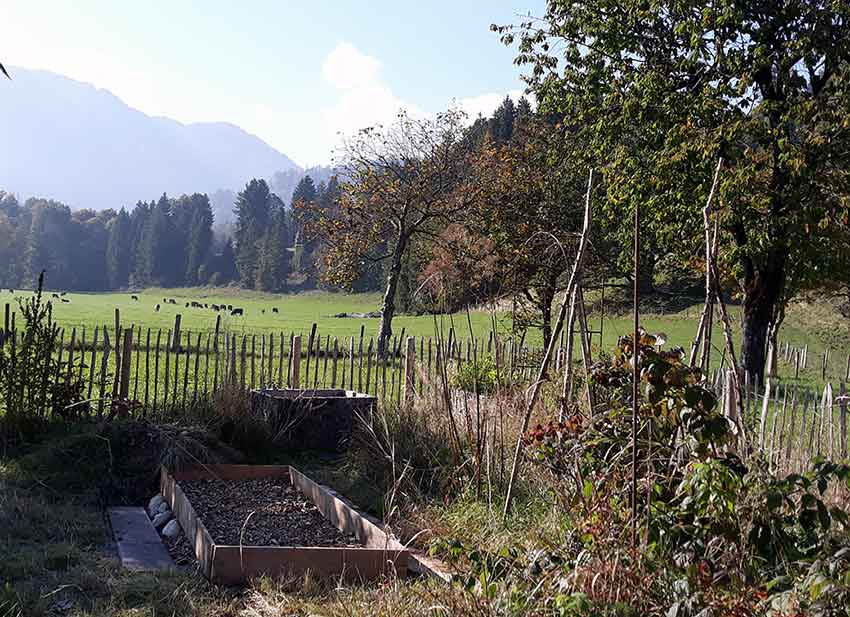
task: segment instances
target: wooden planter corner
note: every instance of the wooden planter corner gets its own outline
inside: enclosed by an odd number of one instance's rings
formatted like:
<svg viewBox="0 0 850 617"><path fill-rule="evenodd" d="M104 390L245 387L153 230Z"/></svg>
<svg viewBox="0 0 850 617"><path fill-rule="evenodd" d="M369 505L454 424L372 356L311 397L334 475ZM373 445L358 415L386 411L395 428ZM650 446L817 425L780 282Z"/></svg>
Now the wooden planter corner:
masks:
<svg viewBox="0 0 850 617"><path fill-rule="evenodd" d="M163 467L161 471L161 490L193 548L205 576L215 583L230 585L239 584L258 576L302 575L308 571L323 576L342 577L348 580L373 579L385 574L407 575L410 552L378 525L372 522L334 495L291 466L209 465L171 473ZM204 479L239 480L276 477L288 477L293 485L317 506L322 515L344 533L355 535L363 547L313 547L245 546L216 544L179 485L178 481ZM410 569L417 570L424 566L415 557Z"/></svg>

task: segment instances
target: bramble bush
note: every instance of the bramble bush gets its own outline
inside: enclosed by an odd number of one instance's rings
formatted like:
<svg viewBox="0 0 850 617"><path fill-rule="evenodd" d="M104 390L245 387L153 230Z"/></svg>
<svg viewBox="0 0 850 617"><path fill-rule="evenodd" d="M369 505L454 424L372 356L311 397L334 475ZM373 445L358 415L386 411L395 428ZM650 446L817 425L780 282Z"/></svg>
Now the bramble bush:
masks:
<svg viewBox="0 0 850 617"><path fill-rule="evenodd" d="M769 469L761 452L737 454L736 426L719 412L717 401L698 369L687 366L683 349L660 350L655 337L643 331L636 349L630 337L621 338L609 362L595 364L590 375L605 409L590 416L577 412L564 421L538 424L524 436L525 454L537 471L545 475L563 512L564 543L543 553L509 548L493 556L459 544L443 546L442 553L463 564L467 573L460 581L464 588L513 613L522 614L544 609L559 615L665 614L678 616L780 614L845 615L850 592L850 517L833 496L838 486L850 486L850 467L817 458L805 472L779 475ZM632 514L629 499L632 452L632 370L636 350L640 365L640 399L637 446L639 548L633 553L630 541Z"/></svg>

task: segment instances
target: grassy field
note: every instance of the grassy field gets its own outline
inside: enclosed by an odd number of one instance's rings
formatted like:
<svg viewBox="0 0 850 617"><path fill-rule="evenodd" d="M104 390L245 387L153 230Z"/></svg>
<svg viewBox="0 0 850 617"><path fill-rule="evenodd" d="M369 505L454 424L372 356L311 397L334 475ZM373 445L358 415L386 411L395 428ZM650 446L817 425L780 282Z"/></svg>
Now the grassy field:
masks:
<svg viewBox="0 0 850 617"><path fill-rule="evenodd" d="M187 288L183 289L150 289L137 293L139 301L131 300L131 293L66 294L67 304L53 300L55 318L67 329L85 327L90 334L96 326L113 325L115 308L120 310L122 324L166 331L173 326L176 313L182 314L182 330L196 334L214 331L217 314L222 316L222 330L237 334L307 334L314 322L322 338L358 336L362 325L367 338L377 333L378 319L338 318L332 316L339 313L363 313L380 309L381 296L377 293L348 294L324 292L311 292L295 294L269 294L230 288ZM800 373L800 381L806 383L820 382L822 354L829 348L828 380L837 381L846 377L847 358L850 353L850 320L842 316L831 303L824 300L794 302L789 308L779 339L798 347L808 344L808 367ZM689 350L702 309L701 303L696 302L681 310L647 309L641 317L642 326L652 332L664 332L670 345L680 345ZM604 316L590 296L589 328L594 331L592 339L595 356L601 350L610 350L620 336L627 334L632 330L632 317L629 313L612 314L610 300ZM429 315L399 315L393 322L394 333L418 336L435 336L434 318ZM471 312L472 327L476 336L486 338L491 328L492 315L483 309ZM185 303L192 301L210 304L231 304L245 309L245 316L231 316L226 312L217 313L210 309L186 308ZM466 338L468 331L465 313L440 318L446 331L452 323L461 338ZM713 336L713 365L718 367L724 346L721 325L716 321ZM9 303L15 311L17 298L26 298L31 292L1 290L0 304ZM740 354L740 307L732 305L729 309L733 322L735 343ZM510 316L503 312L496 316L502 336L510 330ZM525 342L533 346L540 345L539 331L531 330ZM793 367L780 362L782 376L793 376ZM165 297L176 299L177 305L163 303ZM274 306L280 313L271 312Z"/></svg>
<svg viewBox="0 0 850 617"><path fill-rule="evenodd" d="M380 310L381 296L377 293L346 294L323 292L311 292L295 294L269 294L229 288L189 288L185 289L150 289L136 293L139 301L131 300L131 293L69 293L63 297L69 301L64 303L51 298L50 293L45 294L52 300L56 321L66 327L85 327L92 332L96 326L113 325L115 308L120 309L121 323L166 330L173 326L176 314L181 314L182 329L194 332L209 332L214 330L217 315L222 315L222 329L236 333L308 333L313 323L318 324L318 331L324 335L343 337L359 334L361 324L365 329L365 336L375 336L379 319L336 318L332 316L341 313L363 313ZM393 322L394 331L399 335L404 328L407 334L418 336L434 335L434 319L430 316L415 316L399 315ZM230 316L227 311L217 313L211 309L187 308L184 304L191 301L210 304L224 304L244 308L244 316ZM477 311L472 314L473 329L477 336L486 335L490 327L490 314ZM26 298L32 293L18 290L13 296L8 289L0 291L0 304L11 303L14 309L17 304L14 298ZM465 314L454 316L456 327L467 331ZM176 305L162 303L165 297L176 299ZM273 306L280 313L272 313ZM159 303L160 311L154 310Z"/></svg>

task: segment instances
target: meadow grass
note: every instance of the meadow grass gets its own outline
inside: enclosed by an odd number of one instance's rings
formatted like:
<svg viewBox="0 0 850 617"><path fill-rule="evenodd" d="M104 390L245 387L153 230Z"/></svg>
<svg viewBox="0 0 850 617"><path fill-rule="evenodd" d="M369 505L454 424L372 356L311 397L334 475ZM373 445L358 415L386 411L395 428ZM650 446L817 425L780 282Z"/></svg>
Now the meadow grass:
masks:
<svg viewBox="0 0 850 617"><path fill-rule="evenodd" d="M176 314L181 314L181 331L192 333L194 345L198 334L214 332L217 315L221 315L221 331L238 335L256 335L258 339L263 335L300 334L305 338L302 345L306 350L306 338L315 322L321 339L339 337L341 349L348 345L342 340L359 336L362 326L366 342L377 333L379 319L339 318L332 316L339 313L363 313L379 310L381 301L380 293L358 293L350 294L316 291L293 294L274 294L227 287L223 288L203 288L149 289L135 293L140 300L132 300L130 292L106 293L68 293L67 304L51 298L57 323L66 329L66 341L71 328L85 329L90 342L95 326L113 328L115 308L119 309L122 324L151 329L154 342L158 328L163 330L163 338L173 326ZM827 348L830 355L826 373L828 381L835 383L846 378L848 355L850 351L850 321L839 313L833 304L825 300L799 300L789 304L779 339L799 348L808 343L808 364L793 381L794 365L780 359L779 372L784 381L806 385L821 385L821 361ZM703 309L699 301L680 309L665 311L654 308L641 314L640 324L650 332L667 334L667 346L681 345L688 353ZM588 319L594 358L614 348L618 338L632 332L632 316L626 312L612 315L610 303L604 314L588 293L589 310ZM436 337L434 316L400 314L393 321L393 333L421 337ZM488 310L476 309L470 312L473 335L486 340L492 328L494 314ZM452 326L458 338L465 339L469 331L465 312L436 317L444 336ZM712 368L719 367L725 348L721 322L715 318L712 340ZM245 309L245 316L231 316L226 311L217 313L210 309L187 308L185 304L192 301L210 304L231 304ZM740 360L740 306L731 304L728 308L732 323L736 353ZM500 336L509 335L512 321L508 312L502 310L494 313ZM17 307L16 298L26 298L31 292L16 290L14 295L5 289L0 291L0 304L9 303L13 312ZM530 329L524 341L531 346L541 346L540 330ZM175 298L177 305L163 303L163 298Z"/></svg>

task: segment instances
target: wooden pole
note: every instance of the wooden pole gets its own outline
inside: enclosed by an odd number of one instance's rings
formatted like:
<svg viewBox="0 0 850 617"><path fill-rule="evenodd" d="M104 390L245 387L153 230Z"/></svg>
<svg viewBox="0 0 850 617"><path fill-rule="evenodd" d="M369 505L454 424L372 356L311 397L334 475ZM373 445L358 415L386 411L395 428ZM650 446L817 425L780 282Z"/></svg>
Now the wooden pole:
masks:
<svg viewBox="0 0 850 617"><path fill-rule="evenodd" d="M301 335L295 335L292 340L291 354L292 362L292 389L300 389L300 373L301 351Z"/></svg>
<svg viewBox="0 0 850 617"><path fill-rule="evenodd" d="M637 500L638 424L639 406L640 354L639 308L640 238L640 203L638 199L635 203L634 224L634 251L633 300L632 377L632 434L631 445L632 449L631 466L631 544L634 551L637 546L637 529L638 507Z"/></svg>
<svg viewBox="0 0 850 617"><path fill-rule="evenodd" d="M415 393L416 350L416 343L414 337L407 337L407 347L405 357L405 404L409 406L413 404Z"/></svg>
<svg viewBox="0 0 850 617"><path fill-rule="evenodd" d="M124 337L121 349L122 353L121 368L121 375L119 395L119 400L126 401L129 397L129 386L131 366L133 331L134 327L132 326L124 331Z"/></svg>

